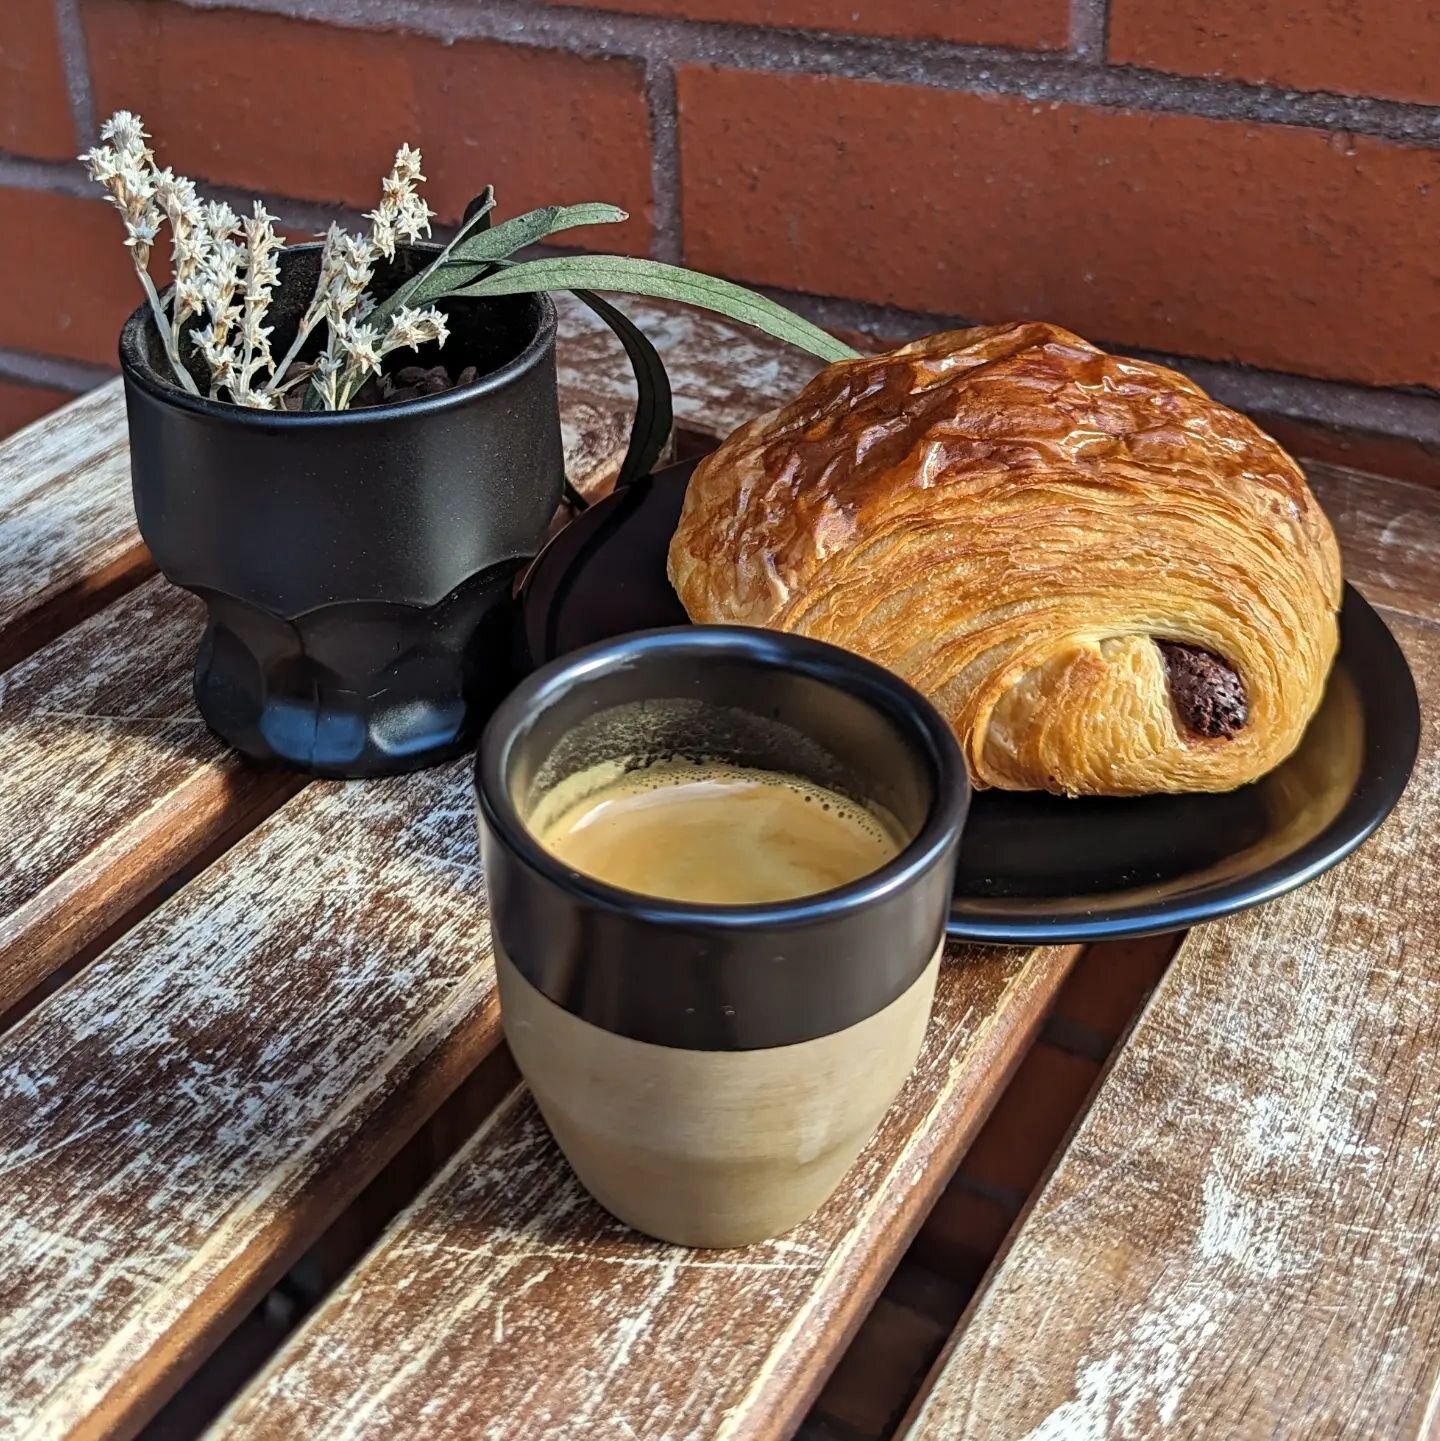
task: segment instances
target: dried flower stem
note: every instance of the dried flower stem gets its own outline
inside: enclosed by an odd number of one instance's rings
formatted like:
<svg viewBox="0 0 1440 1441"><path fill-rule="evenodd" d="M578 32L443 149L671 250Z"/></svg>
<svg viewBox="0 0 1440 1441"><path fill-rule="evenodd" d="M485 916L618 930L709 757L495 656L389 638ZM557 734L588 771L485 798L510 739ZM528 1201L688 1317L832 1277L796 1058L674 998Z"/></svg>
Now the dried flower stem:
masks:
<svg viewBox="0 0 1440 1441"><path fill-rule="evenodd" d="M286 377L304 345L317 326L326 318L328 305L327 278L334 263L334 250L337 239L343 234L333 222L324 239L320 260L320 272L315 291L298 325L293 342L274 370L265 388L272 393L280 393L280 382Z"/></svg>
<svg viewBox="0 0 1440 1441"><path fill-rule="evenodd" d="M150 254L164 217L161 205L170 196L161 189L165 176L154 171L154 154L145 143L147 136L139 117L127 111L118 111L101 129L101 143L80 157L93 179L105 189L108 199L121 214L134 267L147 296L165 352L181 384L193 394L199 389L181 362L178 349L178 327L172 327L165 316L164 306L148 273Z"/></svg>
<svg viewBox="0 0 1440 1441"><path fill-rule="evenodd" d="M191 394L199 394L199 388L181 359L178 346L178 328L171 325L166 316L163 303L146 268L136 258L135 267L151 308L164 349L174 372L184 388Z"/></svg>
<svg viewBox="0 0 1440 1441"><path fill-rule="evenodd" d="M267 393L278 396L283 395L302 383L309 380L316 373L316 367L314 363L304 365L294 366L291 372L283 382L267 386Z"/></svg>

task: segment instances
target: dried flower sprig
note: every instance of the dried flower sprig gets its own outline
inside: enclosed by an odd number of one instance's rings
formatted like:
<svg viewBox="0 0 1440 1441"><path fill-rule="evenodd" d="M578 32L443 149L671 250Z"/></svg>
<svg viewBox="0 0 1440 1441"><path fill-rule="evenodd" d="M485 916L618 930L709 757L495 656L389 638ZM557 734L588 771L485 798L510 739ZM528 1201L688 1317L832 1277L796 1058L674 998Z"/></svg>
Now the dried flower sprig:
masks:
<svg viewBox="0 0 1440 1441"><path fill-rule="evenodd" d="M241 342L238 386L233 391L239 404L270 410L275 406L268 389L255 389L256 374L262 367L270 371L274 381L274 363L268 340L274 328L263 324L268 313L274 289L280 278L278 255L284 243L274 230L274 219L257 199L252 216L241 222L245 243L244 280L240 318Z"/></svg>
<svg viewBox="0 0 1440 1441"><path fill-rule="evenodd" d="M116 112L101 128L102 143L80 156L91 177L105 189L108 198L122 216L126 232L126 245L145 293L167 354L182 383L192 394L199 391L194 381L179 360L178 339L148 272L150 256L165 216L156 200L157 183L153 153L145 143L148 137L139 117L127 111Z"/></svg>
<svg viewBox="0 0 1440 1441"><path fill-rule="evenodd" d="M392 170L382 181L382 201L377 209L366 214L372 223L370 240L373 248L387 260L394 258L397 239L412 242L430 234L430 221L434 214L416 192L416 184L426 178L420 170L421 152L406 143L397 151Z"/></svg>
<svg viewBox="0 0 1440 1441"><path fill-rule="evenodd" d="M157 168L139 117L122 110L105 123L101 145L80 157L117 209L163 345L179 382L194 394L199 390L181 355L183 342L205 363L211 398L272 410L298 385L306 384L305 409L346 409L393 350L445 343L450 332L436 301L570 289L620 335L632 360L641 355L656 387L664 368L634 324L592 292L605 289L679 300L753 326L828 361L854 357L858 352L774 302L741 287L675 266L621 256L563 256L516 263L515 253L566 229L624 221L628 215L617 207L598 203L544 207L489 227L494 198L489 186L471 203L455 235L426 268L382 299L371 292L378 264L394 259L399 246L429 236L433 213L420 196L422 154L406 143L397 150L376 209L367 213L369 233L351 234L332 224L323 238L316 287L300 317L292 342L278 362L273 359L266 319L279 275L278 254L285 246L260 202L243 222L223 203L201 202L188 178ZM162 224L170 224L173 272L169 314L147 271ZM325 346L313 360L301 361L302 351L323 324Z"/></svg>
<svg viewBox="0 0 1440 1441"><path fill-rule="evenodd" d="M328 408L348 407L367 375L378 374L383 356L398 348L445 342L449 330L436 308L403 308L378 328L365 322L377 303L368 292L378 262L395 258L397 244L428 236L433 213L416 191L423 177L421 152L405 143L397 152L367 234L351 235L332 224L324 239L318 283L287 352L277 364L269 346L274 327L265 323L280 275L278 257L285 243L261 202L242 220L223 202L201 202L192 181L168 168L158 169L140 118L123 110L106 122L101 134L104 142L81 157L123 217L129 247L171 366L179 382L193 394L200 391L181 354L182 337L209 371L209 396L253 408L274 409L289 388L313 376L318 399ZM167 223L171 234L172 287L162 298L147 271L156 240ZM303 345L322 323L328 326L325 351L312 366L296 367Z"/></svg>

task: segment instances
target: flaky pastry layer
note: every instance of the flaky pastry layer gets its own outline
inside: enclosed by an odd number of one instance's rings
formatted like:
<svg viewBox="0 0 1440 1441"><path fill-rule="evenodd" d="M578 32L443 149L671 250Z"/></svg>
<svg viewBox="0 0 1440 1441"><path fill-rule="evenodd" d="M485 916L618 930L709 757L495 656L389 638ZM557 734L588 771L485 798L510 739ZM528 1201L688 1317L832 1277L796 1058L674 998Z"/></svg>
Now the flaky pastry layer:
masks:
<svg viewBox="0 0 1440 1441"><path fill-rule="evenodd" d="M1336 647L1342 570L1333 531L1294 461L1261 430L1170 369L1109 355L1055 325L1031 323L938 333L888 354L831 364L790 405L741 427L695 471L669 554L669 575L692 620L780 628L835 643L886 665L925 693L951 721L978 785L1083 794L1226 790L1261 776L1292 752L1319 703ZM1177 711L1157 640L1199 647L1224 661L1243 681L1249 714L1238 734L1210 738L1191 731Z"/></svg>

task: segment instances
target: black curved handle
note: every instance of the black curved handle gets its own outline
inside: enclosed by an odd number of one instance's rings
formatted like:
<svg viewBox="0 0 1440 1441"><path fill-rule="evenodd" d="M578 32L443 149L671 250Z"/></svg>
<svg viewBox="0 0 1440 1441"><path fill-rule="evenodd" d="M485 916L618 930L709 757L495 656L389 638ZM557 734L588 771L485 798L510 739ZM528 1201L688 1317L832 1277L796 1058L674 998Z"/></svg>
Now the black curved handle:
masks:
<svg viewBox="0 0 1440 1441"><path fill-rule="evenodd" d="M572 293L606 323L619 338L629 359L637 382L638 398L626 454L615 483L617 490L651 473L669 441L673 424L672 392L667 371L660 356L643 331L618 308L592 291L576 289ZM566 478L564 484L566 501L577 511L588 509L588 503Z"/></svg>

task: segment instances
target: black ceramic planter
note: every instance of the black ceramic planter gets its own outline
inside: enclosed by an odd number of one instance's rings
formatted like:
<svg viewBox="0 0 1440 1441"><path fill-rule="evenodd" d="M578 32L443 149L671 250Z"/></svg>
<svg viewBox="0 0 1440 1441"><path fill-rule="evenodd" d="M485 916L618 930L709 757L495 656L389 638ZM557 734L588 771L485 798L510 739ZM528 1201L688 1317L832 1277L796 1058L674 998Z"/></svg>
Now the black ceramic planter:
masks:
<svg viewBox="0 0 1440 1441"><path fill-rule="evenodd" d="M134 498L140 531L166 578L204 599L209 619L196 663L195 696L204 719L226 742L249 755L332 776L372 776L416 769L471 747L487 715L516 678L512 642L512 589L517 570L537 551L562 494L563 475L554 360L555 310L547 296L445 303L452 334L442 353L427 345L419 363L478 367L477 384L412 401L347 411L275 414L193 397L174 383L144 306L126 323L119 346L128 408ZM272 341L280 354L314 285L319 247L298 247L284 253ZM381 294L429 261L428 250L417 246L376 282ZM392 354L396 365L417 363L414 351Z"/></svg>

